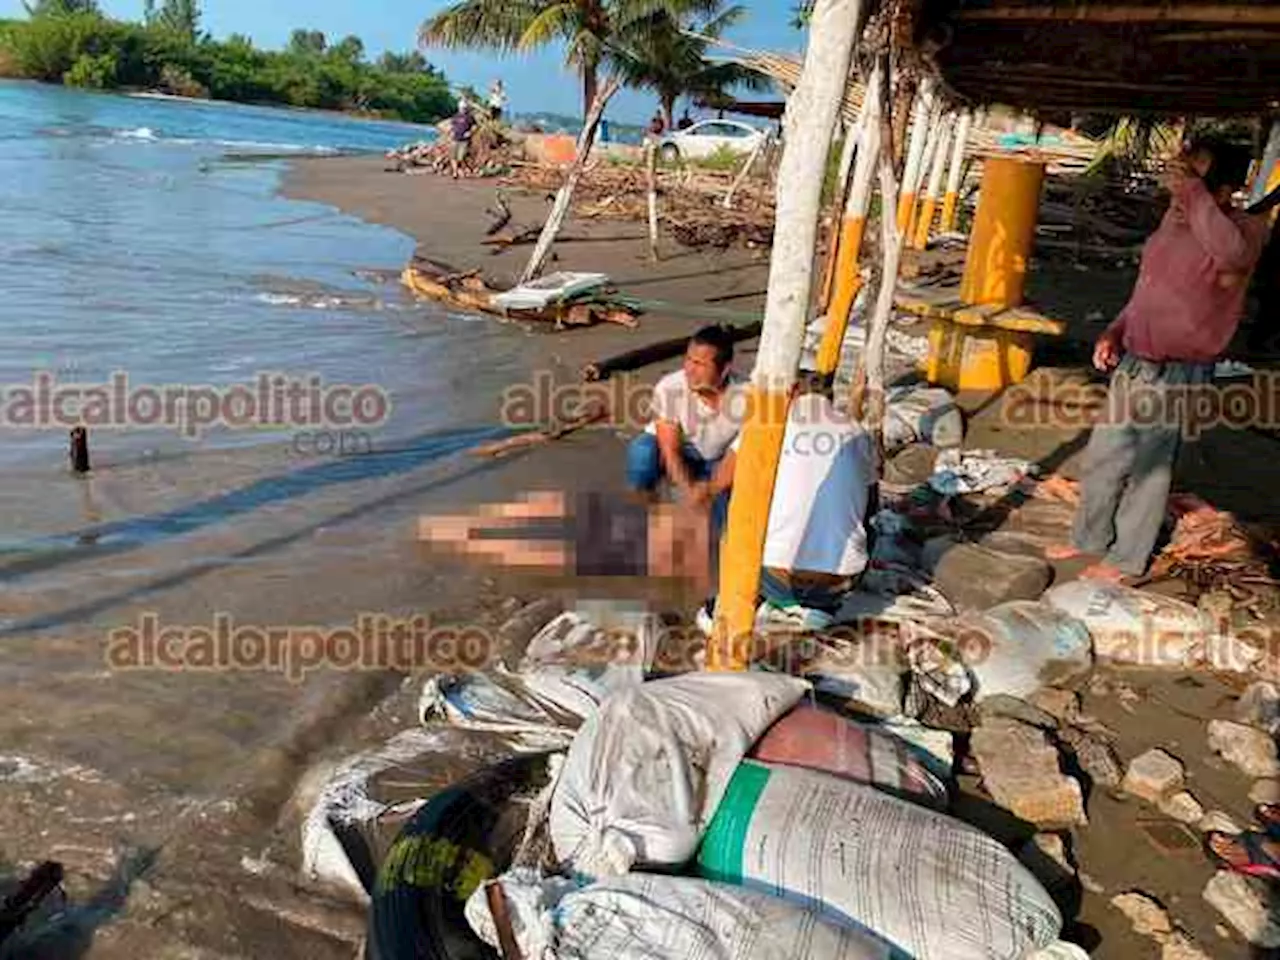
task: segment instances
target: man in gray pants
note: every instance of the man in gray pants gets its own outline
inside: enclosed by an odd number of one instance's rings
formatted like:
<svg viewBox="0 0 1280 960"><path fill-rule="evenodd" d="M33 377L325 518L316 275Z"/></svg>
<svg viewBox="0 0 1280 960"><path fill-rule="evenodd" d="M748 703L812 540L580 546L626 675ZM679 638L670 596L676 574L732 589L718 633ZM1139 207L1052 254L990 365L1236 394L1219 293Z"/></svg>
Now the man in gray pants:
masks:
<svg viewBox="0 0 1280 960"><path fill-rule="evenodd" d="M1094 428L1085 457L1083 493L1069 544L1047 550L1050 559L1066 559L1086 553L1102 558L1081 575L1110 580L1141 576L1147 568L1165 517L1174 463L1196 391L1212 390L1214 363L1229 344L1243 315L1247 283L1265 242L1266 224L1233 208L1232 196L1246 181L1251 156L1245 148L1210 139L1199 140L1171 165L1166 181L1172 195L1169 211L1144 248L1139 277L1129 303L1097 342L1092 362L1101 371L1113 371L1105 421Z"/></svg>

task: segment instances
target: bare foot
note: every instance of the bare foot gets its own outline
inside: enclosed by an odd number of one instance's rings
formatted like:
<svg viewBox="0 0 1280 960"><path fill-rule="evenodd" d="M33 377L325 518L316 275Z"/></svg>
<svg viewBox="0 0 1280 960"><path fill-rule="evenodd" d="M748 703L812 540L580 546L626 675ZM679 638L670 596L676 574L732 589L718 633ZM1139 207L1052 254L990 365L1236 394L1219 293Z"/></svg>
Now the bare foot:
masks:
<svg viewBox="0 0 1280 960"><path fill-rule="evenodd" d="M1117 583L1123 580L1125 576L1118 568L1104 563L1097 563L1086 568L1079 574L1082 579L1098 580Z"/></svg>
<svg viewBox="0 0 1280 960"><path fill-rule="evenodd" d="M1067 543L1065 544L1055 544L1050 546L1045 549L1045 558L1052 561L1059 561L1075 559L1083 555L1083 551L1079 550L1072 544Z"/></svg>

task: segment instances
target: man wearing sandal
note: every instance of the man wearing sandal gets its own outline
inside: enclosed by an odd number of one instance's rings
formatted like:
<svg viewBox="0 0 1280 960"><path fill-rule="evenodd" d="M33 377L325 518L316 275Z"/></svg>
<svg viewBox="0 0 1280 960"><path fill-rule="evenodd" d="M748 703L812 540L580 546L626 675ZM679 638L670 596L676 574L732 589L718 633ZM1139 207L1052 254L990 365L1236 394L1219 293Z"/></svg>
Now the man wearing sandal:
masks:
<svg viewBox="0 0 1280 960"><path fill-rule="evenodd" d="M1219 868L1249 876L1272 880L1280 880L1280 804L1262 804L1256 810L1254 815L1260 829L1246 831L1235 835L1220 831L1211 831L1206 834L1204 842L1206 852Z"/></svg>
<svg viewBox="0 0 1280 960"><path fill-rule="evenodd" d="M1164 520L1175 461L1195 391L1211 390L1215 363L1229 344L1243 315L1248 281L1265 243L1266 223L1232 207L1232 196L1247 181L1249 150L1221 141L1202 138L1173 163L1165 179L1173 197L1168 212L1144 249L1138 281L1127 306L1097 342L1092 362L1100 371L1113 373L1107 401L1107 420L1094 427L1086 453L1082 492L1070 543L1048 550L1047 557L1060 560L1086 555L1102 558L1082 576L1111 580L1142 576L1148 566Z"/></svg>

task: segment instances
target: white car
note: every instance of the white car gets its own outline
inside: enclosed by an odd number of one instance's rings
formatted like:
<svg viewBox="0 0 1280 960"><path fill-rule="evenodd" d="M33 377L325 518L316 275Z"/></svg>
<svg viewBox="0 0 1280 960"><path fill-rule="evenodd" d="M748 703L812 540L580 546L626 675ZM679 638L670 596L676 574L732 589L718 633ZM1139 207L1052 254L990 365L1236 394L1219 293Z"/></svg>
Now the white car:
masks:
<svg viewBox="0 0 1280 960"><path fill-rule="evenodd" d="M665 162L673 162L680 159L693 160L709 158L724 149L743 156L750 154L766 138L767 134L747 124L730 120L709 120L696 123L685 129L672 132L666 135L661 142L660 155Z"/></svg>

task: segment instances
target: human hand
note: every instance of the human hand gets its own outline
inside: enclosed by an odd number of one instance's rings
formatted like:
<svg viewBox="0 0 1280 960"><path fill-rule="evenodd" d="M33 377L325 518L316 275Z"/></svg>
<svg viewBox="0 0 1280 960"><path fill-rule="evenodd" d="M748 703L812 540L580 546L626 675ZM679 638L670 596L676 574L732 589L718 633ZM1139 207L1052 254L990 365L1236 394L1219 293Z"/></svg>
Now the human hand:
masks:
<svg viewBox="0 0 1280 960"><path fill-rule="evenodd" d="M1093 355L1093 363L1096 369L1102 372L1108 372L1118 364L1121 356L1121 347L1119 335L1111 330L1102 335L1096 343Z"/></svg>

